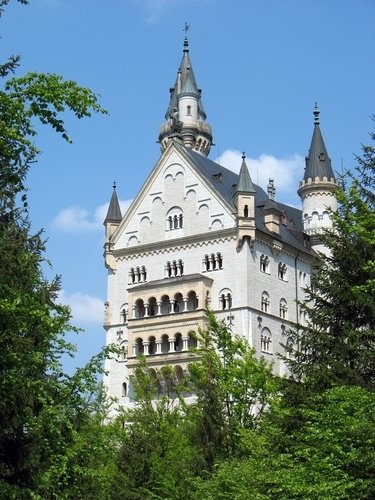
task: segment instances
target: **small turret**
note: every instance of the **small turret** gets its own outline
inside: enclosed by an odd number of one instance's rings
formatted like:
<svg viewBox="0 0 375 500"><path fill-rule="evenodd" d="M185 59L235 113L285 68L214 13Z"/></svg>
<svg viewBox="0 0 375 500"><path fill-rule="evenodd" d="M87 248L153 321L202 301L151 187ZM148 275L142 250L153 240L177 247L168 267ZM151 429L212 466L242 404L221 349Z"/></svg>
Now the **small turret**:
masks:
<svg viewBox="0 0 375 500"><path fill-rule="evenodd" d="M245 239L248 240L251 248L253 247L255 239L255 190L250 175L245 159L245 153L242 154L242 162L235 194L235 203L237 207L237 249L239 250L242 246Z"/></svg>
<svg viewBox="0 0 375 500"><path fill-rule="evenodd" d="M116 182L113 186L113 191L106 217L104 221L105 228L106 232L106 240L108 240L112 235L114 231L117 227L121 221L122 217L121 211L116 191Z"/></svg>
<svg viewBox="0 0 375 500"><path fill-rule="evenodd" d="M105 231L104 258L106 267L113 270L116 270L116 263L112 251L112 247L111 238L113 234L121 222L122 216L120 207L116 191L116 182L113 186L113 191L106 217L104 221Z"/></svg>
<svg viewBox="0 0 375 500"><path fill-rule="evenodd" d="M310 149L306 161L304 176L299 188L298 193L302 201L303 220L304 230L310 237L311 246L316 250L324 251L324 246L320 243L319 235L326 229L332 228L331 212L337 211L337 201L335 195L337 184L323 138L319 124L319 110L315 102L314 117L314 129Z"/></svg>
<svg viewBox="0 0 375 500"><path fill-rule="evenodd" d="M159 141L162 151L166 149L168 142L172 139L181 141L187 147L195 150L206 156L208 156L212 143L212 132L211 127L206 121L206 114L203 107L201 99L201 91L197 86L189 55L189 46L187 37L185 36L182 60L177 75L175 86L170 89L170 102L165 117L166 121L161 127L159 135Z"/></svg>

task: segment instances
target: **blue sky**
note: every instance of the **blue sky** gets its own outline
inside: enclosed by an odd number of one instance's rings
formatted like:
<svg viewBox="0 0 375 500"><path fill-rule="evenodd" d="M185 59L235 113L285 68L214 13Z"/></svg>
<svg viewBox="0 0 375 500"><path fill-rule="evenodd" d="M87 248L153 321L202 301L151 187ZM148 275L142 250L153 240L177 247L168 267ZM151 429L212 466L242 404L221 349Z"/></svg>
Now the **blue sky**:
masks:
<svg viewBox="0 0 375 500"><path fill-rule="evenodd" d="M105 0L31 0L28 7L11 0L0 20L2 61L11 54L23 55L19 76L29 71L57 73L95 91L110 115L76 121L67 115L66 120L74 144L67 145L51 131L41 129L37 143L43 151L39 162L32 167L28 181L32 220L35 229L43 227L48 240L47 255L53 265L51 273L62 274L63 301L71 305L75 323L87 332L77 337L78 352L76 360L66 362L67 370L82 364L104 344L103 303L106 298L106 272L102 259L103 229L102 222L115 180L124 207L135 196L159 157L160 151L156 140L168 103L169 87L173 86L182 54L185 20L189 23L190 55L205 109L214 134L214 143L210 157L236 170L240 165L240 151L245 150L253 181L265 187L269 176L276 179L277 199L298 206L297 188L312 135L314 102L318 100L322 132L335 169L354 167L354 157L373 129L371 116L375 111L375 0Z"/></svg>

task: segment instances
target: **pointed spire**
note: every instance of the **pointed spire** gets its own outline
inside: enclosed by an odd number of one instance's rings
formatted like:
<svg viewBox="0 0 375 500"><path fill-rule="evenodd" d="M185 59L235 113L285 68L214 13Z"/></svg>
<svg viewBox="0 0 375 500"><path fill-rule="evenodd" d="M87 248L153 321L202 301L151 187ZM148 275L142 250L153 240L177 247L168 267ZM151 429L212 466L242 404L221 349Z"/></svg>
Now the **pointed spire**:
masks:
<svg viewBox="0 0 375 500"><path fill-rule="evenodd" d="M251 178L247 165L245 160L246 160L245 152L243 152L242 157L242 162L239 174L239 178L236 190L236 193L240 192L245 193L255 193L255 191Z"/></svg>
<svg viewBox="0 0 375 500"><path fill-rule="evenodd" d="M114 182L113 187L113 191L109 206L106 217L104 222L106 223L108 221L120 222L122 218L121 210L120 207L116 191L116 182Z"/></svg>
<svg viewBox="0 0 375 500"><path fill-rule="evenodd" d="M174 86L170 90L170 98L165 117L166 122L162 124L158 138L162 151L166 150L169 140L175 139L173 128L173 117L177 116L175 112L178 112L179 120L182 123L181 136L185 147L194 149L206 156L208 155L212 144L212 132L211 127L206 121L206 114L201 99L201 90L198 88L189 54L189 44L187 36L185 36L183 46L183 53ZM183 31L187 31L189 25L186 25Z"/></svg>
<svg viewBox="0 0 375 500"><path fill-rule="evenodd" d="M323 181L323 178L334 179L334 175L331 164L331 161L328 155L319 124L320 124L319 117L320 112L316 102L313 113L314 115L314 131L308 156L306 158L306 165L303 179L306 180L310 179L314 180L318 178Z"/></svg>

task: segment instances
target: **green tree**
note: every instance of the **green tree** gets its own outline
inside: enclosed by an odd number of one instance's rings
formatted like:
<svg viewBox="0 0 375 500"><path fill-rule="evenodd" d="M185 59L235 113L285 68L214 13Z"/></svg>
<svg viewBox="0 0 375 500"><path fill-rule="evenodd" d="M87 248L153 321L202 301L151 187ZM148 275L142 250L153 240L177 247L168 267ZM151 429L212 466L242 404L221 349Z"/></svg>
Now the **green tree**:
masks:
<svg viewBox="0 0 375 500"><path fill-rule="evenodd" d="M374 389L375 385L375 199L374 191L375 167L375 150L373 146L363 146L363 156L357 157L358 165L354 175L347 174L336 194L339 202L339 210L333 214L334 229L322 235L322 239L329 251L327 256L321 255L315 269L310 285L307 289L307 300L300 306L307 315L307 326L299 325L291 334L294 338L294 346L286 346L291 355L286 361L297 381L303 379L307 387L311 384L316 388L324 389L333 385L354 384ZM375 135L370 134L374 141Z"/></svg>
<svg viewBox="0 0 375 500"><path fill-rule="evenodd" d="M190 383L197 396L197 402L187 409L191 419L192 439L201 445L205 468L210 472L216 461L222 458L233 456L241 452L241 433L246 429L255 430L259 424L265 412L268 411L276 392L276 383L272 373L272 366L262 358L256 358L254 349L250 348L245 339L231 333L224 322L218 320L213 313L209 311L207 329L200 329L197 336L200 346L195 350L200 359L189 364Z"/></svg>
<svg viewBox="0 0 375 500"><path fill-rule="evenodd" d="M284 426L279 424L285 419L285 415L277 415L282 420L277 423L274 416L268 421L263 422L259 433L248 433L244 445L247 449L247 456L226 460L219 463L211 477L196 481L196 491L193 497L197 499L228 500L232 499L245 500L249 498L256 500L285 500L298 499L327 500L355 498L360 499L374 498L375 490L375 463L373 450L375 443L375 424L374 415L375 393L362 388L345 386L330 389L307 400L298 410L305 424L286 434Z"/></svg>
<svg viewBox="0 0 375 500"><path fill-rule="evenodd" d="M111 491L111 498L144 499L148 498L171 499L183 499L189 496L191 485L191 478L197 470L198 456L197 451L188 440L187 427L187 422L183 411L184 405L179 405L179 394L184 388L184 383L179 381L175 371L171 366L166 366L157 371L148 369L145 357L141 357L132 379L135 395L134 407L119 417L118 422L122 422L121 446L116 460L117 464L117 472Z"/></svg>
<svg viewBox="0 0 375 500"><path fill-rule="evenodd" d="M70 142L62 117L63 111L70 111L78 118L89 116L93 112L104 112L93 93L71 81L65 81L57 75L31 73L19 78L10 78L0 87L0 251L1 255L0 278L0 422L0 489L3 497L27 498L34 492L42 491L46 486L45 481L51 469L75 442L76 431L91 409L91 394L96 390L96 375L100 370L104 353L72 377L64 375L60 360L64 353L73 354L74 347L64 340L65 333L70 330L70 309L58 303L57 296L60 286L59 277L49 282L43 275L44 254L45 248L41 233L32 234L30 230L25 182L31 164L37 160L39 152L34 143L37 132L37 121L50 126ZM0 67L0 76L4 78L16 70L20 58L13 56ZM0 6L1 11L9 0L1 0Z"/></svg>

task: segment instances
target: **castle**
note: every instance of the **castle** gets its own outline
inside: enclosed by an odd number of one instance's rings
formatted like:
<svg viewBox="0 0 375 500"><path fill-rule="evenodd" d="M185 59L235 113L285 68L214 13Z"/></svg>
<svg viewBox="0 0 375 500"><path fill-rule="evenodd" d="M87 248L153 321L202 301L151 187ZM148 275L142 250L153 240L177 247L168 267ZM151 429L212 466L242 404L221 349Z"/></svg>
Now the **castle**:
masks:
<svg viewBox="0 0 375 500"><path fill-rule="evenodd" d="M126 407L134 396L130 379L139 354L143 353L150 368L157 369L167 363L173 365L177 376L182 376L191 357L189 350L197 342L190 332L206 325L205 309L207 305L236 333L246 338L259 354L273 361L275 373L286 374L286 367L276 354L282 350L280 343L288 344L287 330L294 323L304 321L297 303L303 298L303 288L309 283L312 261L317 251L325 251L318 237L323 229L331 227L330 209L335 210L338 206L334 195L336 182L319 125L319 110L314 109L314 128L306 165L298 191L302 204L302 211L276 201L274 181L270 179L266 192L252 182L244 154L238 175L208 158L213 139L191 63L188 40L185 36L182 59L159 136L162 154L127 211L122 217L115 187L105 221L104 259L108 272L108 299L105 305L106 344L116 343L122 350L118 358L107 360L105 383L109 394Z"/></svg>

